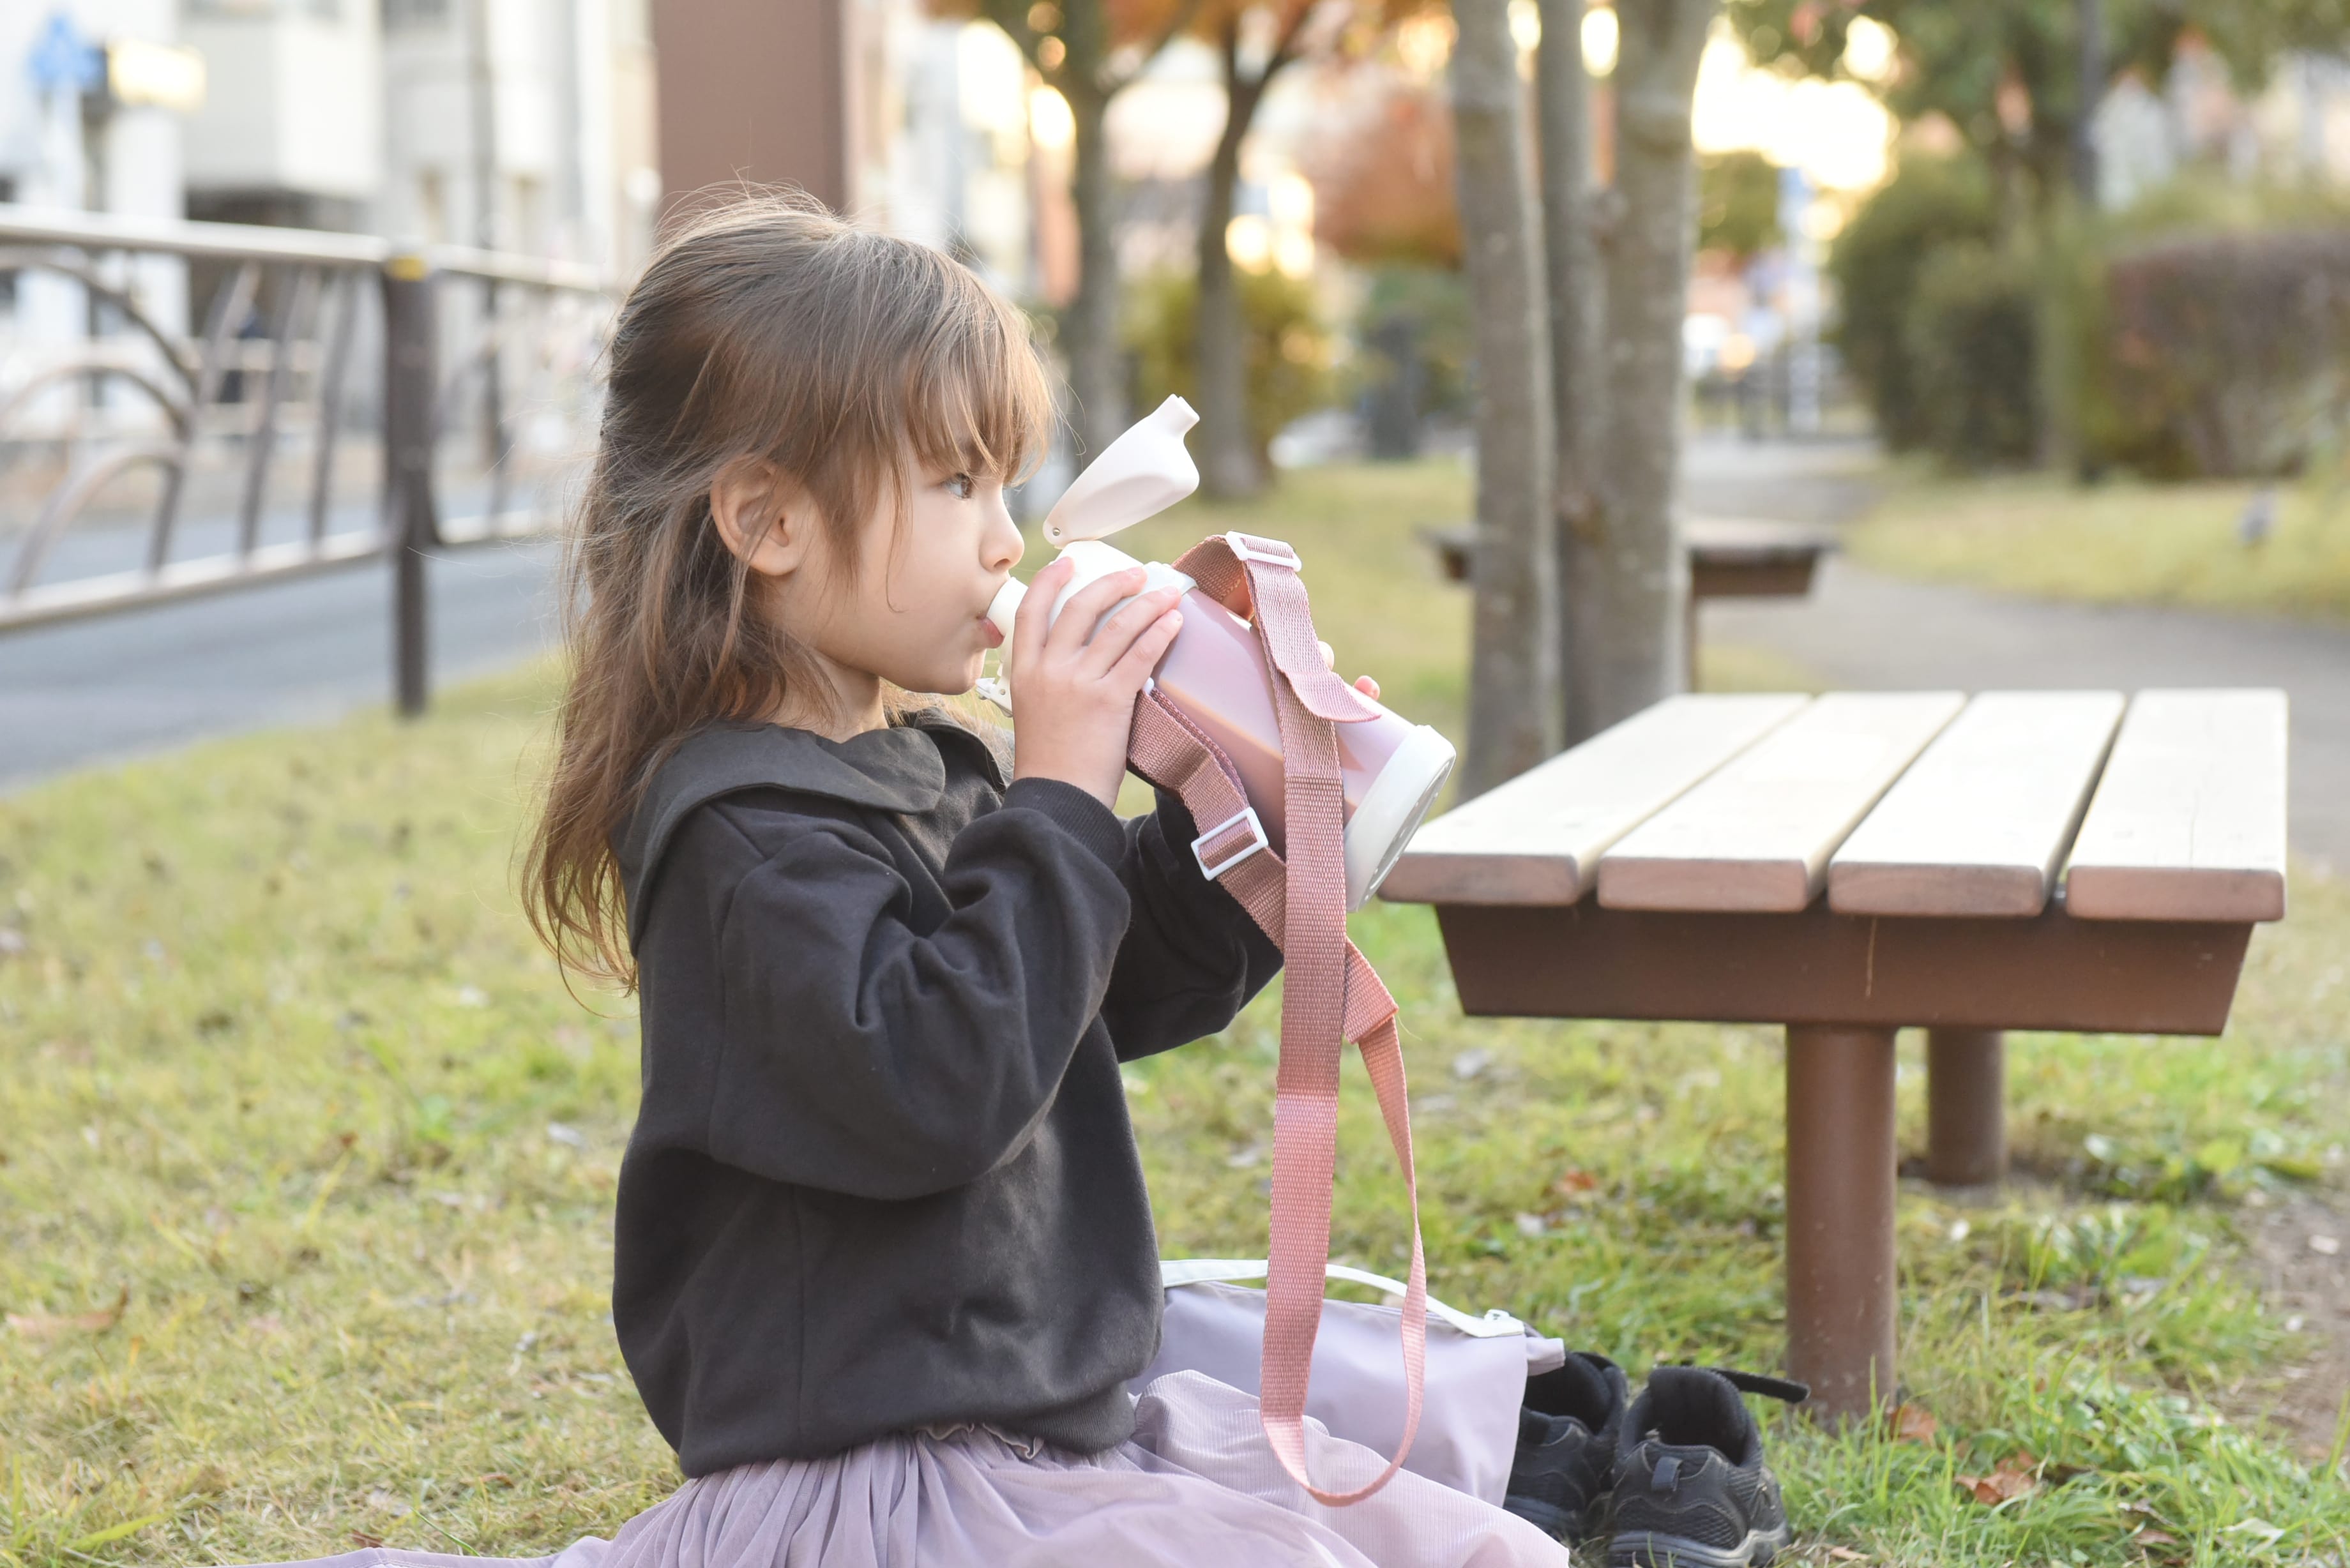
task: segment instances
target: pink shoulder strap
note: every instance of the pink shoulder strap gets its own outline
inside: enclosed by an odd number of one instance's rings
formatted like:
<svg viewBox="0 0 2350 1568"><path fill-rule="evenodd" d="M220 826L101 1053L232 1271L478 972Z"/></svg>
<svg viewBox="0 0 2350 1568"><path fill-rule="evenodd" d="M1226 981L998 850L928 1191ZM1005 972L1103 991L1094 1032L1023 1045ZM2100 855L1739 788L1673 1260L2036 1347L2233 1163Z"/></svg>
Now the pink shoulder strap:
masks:
<svg viewBox="0 0 2350 1568"><path fill-rule="evenodd" d="M1371 718L1375 711L1321 662L1296 555L1287 545L1236 533L1201 542L1176 564L1211 597L1251 619L1269 655L1284 755L1286 857L1265 847L1234 766L1211 739L1154 689L1138 701L1128 758L1136 773L1180 796L1202 834L1193 847L1204 872L1223 885L1284 953L1284 1000L1276 1093L1266 1312L1260 1393L1260 1416L1273 1449L1290 1476L1318 1501L1336 1506L1358 1501L1379 1490L1400 1469L1418 1429L1425 1385L1426 1277L1404 1069L1392 996L1346 934L1342 794L1335 723ZM1341 1057L1345 1041L1356 1043L1371 1080L1410 1201L1412 1241L1400 1331L1407 1407L1399 1450L1378 1477L1352 1492L1319 1489L1309 1478L1303 1417L1325 1290L1334 1179Z"/></svg>

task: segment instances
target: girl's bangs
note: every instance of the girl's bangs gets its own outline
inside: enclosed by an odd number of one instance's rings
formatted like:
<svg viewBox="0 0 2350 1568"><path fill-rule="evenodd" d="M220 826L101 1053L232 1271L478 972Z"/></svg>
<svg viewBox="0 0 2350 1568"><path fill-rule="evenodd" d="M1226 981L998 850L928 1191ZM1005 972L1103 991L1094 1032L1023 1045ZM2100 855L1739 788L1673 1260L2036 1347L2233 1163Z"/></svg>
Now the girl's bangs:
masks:
<svg viewBox="0 0 2350 1568"><path fill-rule="evenodd" d="M933 351L917 358L904 403L908 440L917 458L927 469L964 471L1011 485L1024 478L1045 453L1053 402L1043 369L1030 342L1024 319L1010 307L990 299L977 301L957 327L933 339Z"/></svg>

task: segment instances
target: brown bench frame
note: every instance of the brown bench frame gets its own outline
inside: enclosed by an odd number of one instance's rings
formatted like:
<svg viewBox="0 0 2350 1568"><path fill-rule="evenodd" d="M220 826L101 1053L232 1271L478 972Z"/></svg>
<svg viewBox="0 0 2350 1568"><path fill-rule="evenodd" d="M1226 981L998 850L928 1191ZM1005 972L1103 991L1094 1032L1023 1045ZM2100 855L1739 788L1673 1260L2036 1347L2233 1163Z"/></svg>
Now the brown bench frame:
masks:
<svg viewBox="0 0 2350 1568"><path fill-rule="evenodd" d="M1590 898L1568 906L1437 904L1437 914L1463 1009L1472 1015L1774 1023L1785 1026L1788 1373L1812 1385L1824 1414L1850 1418L1895 1396L1897 1378L1895 1038L1901 1026L1929 1027L1929 1168L1947 1179L1995 1180L2005 1160L2002 1112L2004 1029L2037 1029L2211 1035L2223 1030L2251 934L2250 924L2077 919L2058 897L2034 919L1844 916L1818 904L1795 915L1606 909Z"/></svg>

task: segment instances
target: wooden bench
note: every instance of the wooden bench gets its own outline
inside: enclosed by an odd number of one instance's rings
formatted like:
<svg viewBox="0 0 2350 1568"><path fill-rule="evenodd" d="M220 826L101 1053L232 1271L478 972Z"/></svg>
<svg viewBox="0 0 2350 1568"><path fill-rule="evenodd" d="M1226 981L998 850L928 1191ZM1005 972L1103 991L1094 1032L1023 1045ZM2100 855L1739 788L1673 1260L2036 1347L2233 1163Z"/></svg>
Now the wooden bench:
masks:
<svg viewBox="0 0 2350 1568"><path fill-rule="evenodd" d="M1687 614L1687 656L1694 671L1699 642L1699 607L1703 600L1724 597L1805 597L1810 593L1820 558L1837 547L1834 531L1807 525L1761 520L1715 517L1688 519L1681 527L1691 569ZM1427 532L1448 581L1468 582L1475 538L1474 524L1460 524Z"/></svg>
<svg viewBox="0 0 2350 1568"><path fill-rule="evenodd" d="M1831 1415L1853 1416L1896 1387L1894 1040L1901 1026L1929 1030L1929 1175L1940 1181L1993 1180L2003 1168L2003 1037L2012 1029L2217 1035L2225 1025L2252 925L2284 915L2286 703L2276 691L2146 691L2128 701L2111 691L1682 696L1665 701L1424 826L1383 887L1385 899L1435 904L1462 1005L1470 1014L1778 1023L1786 1030L1788 1366Z"/></svg>

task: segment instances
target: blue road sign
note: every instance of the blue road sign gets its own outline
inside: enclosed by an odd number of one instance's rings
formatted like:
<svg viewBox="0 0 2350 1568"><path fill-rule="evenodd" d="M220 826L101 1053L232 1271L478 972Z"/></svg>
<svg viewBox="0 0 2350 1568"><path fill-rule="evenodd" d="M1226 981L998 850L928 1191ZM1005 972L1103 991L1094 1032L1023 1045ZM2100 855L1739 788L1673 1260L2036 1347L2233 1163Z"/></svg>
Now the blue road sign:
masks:
<svg viewBox="0 0 2350 1568"><path fill-rule="evenodd" d="M64 89L92 93L105 83L105 61L102 50L80 33L68 15L60 10L52 12L30 50L27 62L29 73L36 90L44 94Z"/></svg>

